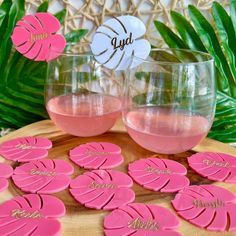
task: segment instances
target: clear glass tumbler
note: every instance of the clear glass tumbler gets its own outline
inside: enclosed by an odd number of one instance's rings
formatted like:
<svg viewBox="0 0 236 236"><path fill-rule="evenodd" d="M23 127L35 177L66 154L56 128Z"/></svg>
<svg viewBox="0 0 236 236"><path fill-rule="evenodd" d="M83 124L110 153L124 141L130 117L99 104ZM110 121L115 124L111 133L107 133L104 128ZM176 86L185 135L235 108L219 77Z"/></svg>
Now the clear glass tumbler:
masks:
<svg viewBox="0 0 236 236"><path fill-rule="evenodd" d="M214 62L210 55L200 52L187 50L173 49L153 49L150 53L148 59L144 60L138 58L134 56L131 59L133 63L142 63L137 67L128 71L125 86L123 120L129 134L135 142L144 148L157 153L172 154L183 152L192 148L200 142L207 134L213 122L215 109L215 91Z"/></svg>
<svg viewBox="0 0 236 236"><path fill-rule="evenodd" d="M53 122L62 130L70 134L83 137L99 135L105 132L111 128L121 114L121 108L122 106L121 97L123 90L124 72L110 70L98 64L95 60L89 49L89 45L77 44L71 44L66 47L65 52L56 59L48 63L48 72L45 90L45 95L46 107L49 115Z"/></svg>

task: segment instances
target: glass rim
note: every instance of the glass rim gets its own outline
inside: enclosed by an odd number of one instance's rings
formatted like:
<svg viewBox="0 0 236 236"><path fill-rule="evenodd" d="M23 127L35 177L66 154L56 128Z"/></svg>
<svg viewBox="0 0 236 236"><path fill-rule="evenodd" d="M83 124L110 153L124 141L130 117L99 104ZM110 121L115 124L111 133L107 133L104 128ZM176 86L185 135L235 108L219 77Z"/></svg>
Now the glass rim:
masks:
<svg viewBox="0 0 236 236"><path fill-rule="evenodd" d="M204 57L206 60L195 62L197 61L182 62L178 62L162 61L154 60L156 61L151 61L146 58L147 59L143 59L138 57L134 55L130 56L131 60L135 59L141 61L143 65L143 63L155 65L192 65L196 65L204 63L210 63L214 62L214 59L209 53L203 52L196 50L187 49L171 48L152 48L149 54L152 52L159 51L176 51L183 52L194 53L195 55L199 55Z"/></svg>
<svg viewBox="0 0 236 236"><path fill-rule="evenodd" d="M197 61L181 62L159 61L158 60L152 61L148 60L147 58L143 59L133 55L130 56L131 60L138 60L142 62L143 63L161 65L195 65L203 63L209 63L214 62L214 59L209 53L203 52L197 50L185 49L173 48L169 48L165 47L167 48L152 48L149 54L152 52L163 51L176 51L196 54L204 57L205 58L201 61L195 62ZM64 56L73 57L71 56L78 57L87 57L94 58L94 56L90 48L90 43L88 42L82 42L84 43L79 42L75 43L71 43L67 43L65 48L68 46L74 46L78 45L80 47L88 47L88 50L84 52L80 52L76 53L72 52L68 52L64 51L60 53L59 58L60 56ZM59 53L57 50L51 49L52 52L56 52Z"/></svg>

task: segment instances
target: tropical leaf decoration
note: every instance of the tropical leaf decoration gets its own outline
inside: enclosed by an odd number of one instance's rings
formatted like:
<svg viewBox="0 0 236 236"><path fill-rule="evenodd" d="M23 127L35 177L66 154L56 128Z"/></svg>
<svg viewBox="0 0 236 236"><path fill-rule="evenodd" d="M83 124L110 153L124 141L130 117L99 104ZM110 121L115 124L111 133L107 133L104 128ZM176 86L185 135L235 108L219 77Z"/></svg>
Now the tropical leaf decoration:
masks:
<svg viewBox="0 0 236 236"><path fill-rule="evenodd" d="M195 6L191 5L188 6L188 11L190 20L187 20L184 16L177 12L171 10L171 17L176 33L163 23L159 21L154 21L155 26L163 39L170 48L181 48L201 51L210 53L215 61L216 70L217 98L215 120L209 135L211 138L228 143L236 142L236 42L236 0L230 0L230 14L217 2L213 2L212 9L212 14L213 24L211 24Z"/></svg>
<svg viewBox="0 0 236 236"><path fill-rule="evenodd" d="M0 120L0 127L5 128L10 127L15 129L48 117L44 104L44 84L46 75L47 63L45 62L37 62L29 60L15 50L13 46L10 37L16 24L25 14L25 0L4 0L0 6L0 75L0 111L1 115ZM79 29L64 36L70 41L68 42L79 42L82 37L88 32L84 29ZM55 15L61 23L63 23L66 15L66 11L65 9L55 14ZM44 1L38 8L37 12L46 12L48 9L48 1Z"/></svg>
<svg viewBox="0 0 236 236"><path fill-rule="evenodd" d="M11 38L16 50L25 56L25 57L35 61L50 61L58 57L64 50L66 46L66 42L65 38L61 34L57 34L57 31L60 30L61 25L57 18L49 13L42 12L38 12L33 15L27 15L23 17L20 21L18 21L16 26L13 31ZM41 40L34 40L39 35L43 36ZM50 51L50 46L53 51L54 52Z"/></svg>

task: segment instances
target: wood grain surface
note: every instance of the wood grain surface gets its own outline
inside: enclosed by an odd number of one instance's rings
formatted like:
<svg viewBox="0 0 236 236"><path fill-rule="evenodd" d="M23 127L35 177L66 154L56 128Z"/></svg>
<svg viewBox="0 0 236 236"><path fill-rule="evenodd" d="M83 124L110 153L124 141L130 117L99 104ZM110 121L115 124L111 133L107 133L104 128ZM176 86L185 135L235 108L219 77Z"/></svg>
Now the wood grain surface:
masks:
<svg viewBox="0 0 236 236"><path fill-rule="evenodd" d="M112 130L100 136L88 138L82 138L69 135L62 132L49 120L45 120L27 126L13 132L4 137L0 138L0 143L13 138L27 136L36 136L49 138L53 143L53 147L49 152L48 158L57 159L63 159L68 161L73 164L68 158L68 151L79 144L94 141L103 141L112 142L120 146L125 160L123 164L115 169L122 171L126 173L128 164L133 161L144 157L155 156L175 160L185 165L188 169L188 176L192 184L212 184L223 187L235 193L236 195L236 184L231 184L214 182L201 177L188 167L186 158L195 152L206 151L215 151L227 153L236 156L236 149L225 144L206 138L192 151L187 152L175 155L161 155L153 153L142 148L131 139L125 131L121 121L120 121L114 126ZM64 217L60 219L63 228L61 235L64 236L74 236L81 235L92 236L103 235L103 217L109 212L89 209L82 206L73 199L68 190L63 191L54 195L61 199L65 204L67 213ZM160 193L147 190L136 184L134 184L133 189L136 194L136 202L154 204L158 204L168 208L173 212L170 202L174 197L176 195L172 193ZM182 233L183 236L216 236L220 235L229 236L235 236L236 232L226 232L220 233L203 230L179 218L181 222L181 225L178 231ZM23 194L14 184L11 180L8 189L0 193L0 203L12 198L14 196ZM85 171L85 170L74 165L75 171L73 178ZM0 158L0 162L8 162L14 167L18 164Z"/></svg>

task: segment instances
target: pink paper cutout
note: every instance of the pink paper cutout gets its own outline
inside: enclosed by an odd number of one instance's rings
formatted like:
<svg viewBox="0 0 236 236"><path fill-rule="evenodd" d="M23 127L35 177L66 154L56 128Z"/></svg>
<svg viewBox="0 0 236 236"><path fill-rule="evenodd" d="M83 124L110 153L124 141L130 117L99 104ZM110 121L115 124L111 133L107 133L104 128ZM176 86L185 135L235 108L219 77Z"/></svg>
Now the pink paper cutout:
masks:
<svg viewBox="0 0 236 236"><path fill-rule="evenodd" d="M5 202L0 205L0 235L6 235L17 236L22 235L39 236L39 235L56 236L60 234L61 228L61 223L55 218L61 217L65 215L65 207L62 201L55 197L49 195L27 194L28 195L18 196Z"/></svg>
<svg viewBox="0 0 236 236"><path fill-rule="evenodd" d="M112 170L95 170L90 172L86 172L82 175L79 175L78 177L71 181L70 187L70 191L74 198L80 203L84 205L89 208L101 209L108 210L114 209L123 205L133 202L135 198L135 194L133 190L129 188L133 185L132 179L127 175L121 172Z"/></svg>
<svg viewBox="0 0 236 236"><path fill-rule="evenodd" d="M146 159L141 159L129 164L129 174L133 179L136 182L144 187L144 188L156 191L167 192L175 192L189 185L189 179L185 176L187 172L186 168L178 162L172 160L155 158L144 158Z"/></svg>
<svg viewBox="0 0 236 236"><path fill-rule="evenodd" d="M83 144L71 150L69 156L70 154L70 159L75 163L81 167L88 169L109 169L115 167L119 165L123 162L123 156L121 155L121 151L120 147L112 143L104 142L91 142L89 143Z"/></svg>
<svg viewBox="0 0 236 236"><path fill-rule="evenodd" d="M202 228L214 231L225 231L229 223L229 231L233 231L236 230L236 195L225 189L217 186L211 185L201 185L199 186L190 186L185 188L178 193L172 203L173 206L179 215L191 223Z"/></svg>
<svg viewBox="0 0 236 236"><path fill-rule="evenodd" d="M140 203L133 203L121 207L111 212L109 215L105 216L104 223L104 227L105 235L110 236L125 236L127 235L142 236L146 235L151 236L180 236L181 234L176 231L180 224L178 218L172 213L167 209L163 207L155 205L148 205Z"/></svg>
<svg viewBox="0 0 236 236"><path fill-rule="evenodd" d="M20 188L22 191L27 192L33 193L48 194L55 193L61 191L65 189L69 186L71 180L69 175L73 174L74 170L72 166L67 162L63 160L59 160L43 159L45 160L34 161L24 164L20 166L15 169L12 178L16 186Z"/></svg>
<svg viewBox="0 0 236 236"><path fill-rule="evenodd" d="M211 180L218 181L222 181L232 183L236 183L236 157L231 156L223 153L204 152L202 153L197 153L188 158L188 162L191 168L199 174Z"/></svg>
<svg viewBox="0 0 236 236"><path fill-rule="evenodd" d="M66 39L61 35L55 34L60 28L60 23L56 17L49 13L37 13L34 15L27 15L23 17L20 21L18 21L11 37L12 41L15 46L17 51L18 51L26 57L33 60L38 61L49 61L59 56L63 51L66 45Z"/></svg>
<svg viewBox="0 0 236 236"><path fill-rule="evenodd" d="M4 163L0 163L0 192L1 192L7 188L9 184L8 185L8 181L7 178L11 177L13 173L13 168L9 165Z"/></svg>
<svg viewBox="0 0 236 236"><path fill-rule="evenodd" d="M23 138L18 138L11 140L7 141L0 145L0 155L9 160L21 162L27 162L33 160L41 159L47 157L48 153L48 148L49 150L52 146L52 142L49 140L45 138L33 137L21 137Z"/></svg>

